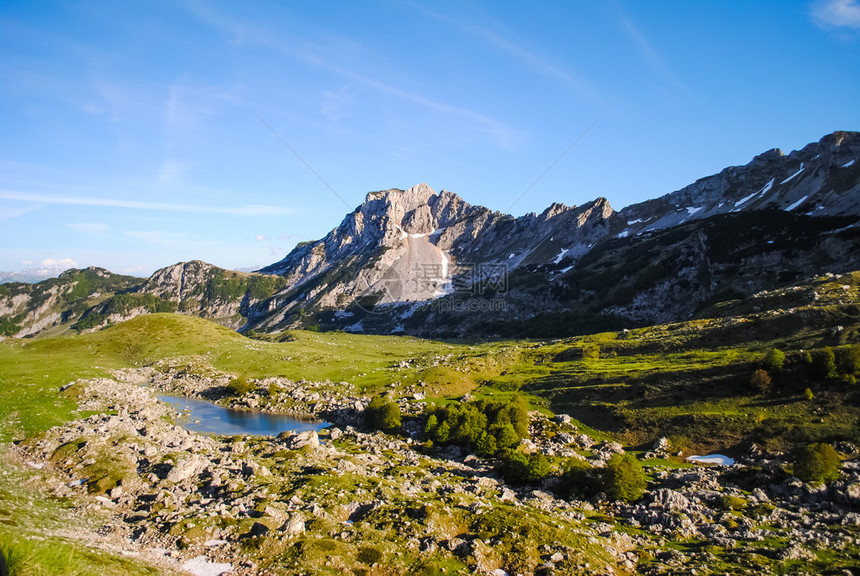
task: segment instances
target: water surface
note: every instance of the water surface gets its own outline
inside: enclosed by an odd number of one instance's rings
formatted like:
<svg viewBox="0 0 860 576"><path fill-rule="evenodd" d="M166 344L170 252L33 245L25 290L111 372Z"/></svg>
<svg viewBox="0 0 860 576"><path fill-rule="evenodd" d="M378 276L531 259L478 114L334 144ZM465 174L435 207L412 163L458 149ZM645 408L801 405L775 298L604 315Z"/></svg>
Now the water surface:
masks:
<svg viewBox="0 0 860 576"><path fill-rule="evenodd" d="M222 407L207 401L171 396L159 396L159 399L170 404L182 413L175 421L185 429L200 433L227 435L275 435L287 430L299 432L311 430L317 431L329 425L327 422L302 420L291 416L248 410L237 410Z"/></svg>

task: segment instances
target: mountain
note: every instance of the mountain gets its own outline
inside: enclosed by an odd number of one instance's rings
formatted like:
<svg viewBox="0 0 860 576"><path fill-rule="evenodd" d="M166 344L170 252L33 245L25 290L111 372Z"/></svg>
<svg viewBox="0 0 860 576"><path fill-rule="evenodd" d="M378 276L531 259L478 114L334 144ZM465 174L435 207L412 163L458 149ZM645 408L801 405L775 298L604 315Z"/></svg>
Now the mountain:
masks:
<svg viewBox="0 0 860 576"><path fill-rule="evenodd" d="M235 330L245 327L249 316L266 313L268 303L259 310L260 304L286 285L285 279L277 276L229 271L201 261L191 261L166 267L157 271L148 279L117 275L101 268L71 269L57 277L34 284L16 283L0 284L0 335L21 337L55 335L71 329L88 330L127 320L142 314L158 312L180 312L216 321Z"/></svg>
<svg viewBox="0 0 860 576"><path fill-rule="evenodd" d="M174 311L210 318L239 331L275 332L297 328L454 337L563 335L684 319L714 312L713 305L795 283L822 273L860 270L860 132L836 132L787 155L777 148L756 156L750 163L725 169L674 192L615 211L604 197L577 207L556 203L540 213L516 217L470 204L451 191L436 192L427 185L373 192L323 239L299 244L285 258L252 274L228 271L196 260L163 268L148 279L130 279L69 301L79 273L104 279L107 270L69 271L56 280L24 288L19 284L6 284L0 294L0 316L6 334L34 335L51 326L91 329L147 312ZM50 306L31 295L54 291Z"/></svg>
<svg viewBox="0 0 860 576"><path fill-rule="evenodd" d="M686 318L719 299L739 297L827 271L842 271L858 268L858 231L855 225L860 214L860 133L838 131L787 155L777 149L763 153L744 166L731 167L664 196L615 211L603 197L579 207L554 204L541 213L515 217L470 204L448 190L437 194L424 183L409 189L374 192L332 232L319 241L301 244L282 260L260 271L285 277L288 288L278 294L271 313L252 321L263 332L310 325L358 331L448 335L527 333L537 335Z"/></svg>

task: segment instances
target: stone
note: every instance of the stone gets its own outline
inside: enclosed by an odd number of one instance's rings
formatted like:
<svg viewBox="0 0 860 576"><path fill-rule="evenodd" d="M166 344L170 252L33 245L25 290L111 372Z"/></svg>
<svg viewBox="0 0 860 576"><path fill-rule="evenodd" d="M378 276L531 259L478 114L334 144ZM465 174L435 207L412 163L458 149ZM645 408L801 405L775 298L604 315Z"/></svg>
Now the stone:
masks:
<svg viewBox="0 0 860 576"><path fill-rule="evenodd" d="M292 515L283 525L280 530L289 536L296 536L304 533L305 529L305 522L303 518L300 514L297 513Z"/></svg>
<svg viewBox="0 0 860 576"><path fill-rule="evenodd" d="M320 444L318 435L316 431L311 430L299 433L290 437L287 441L288 448L292 450L297 450L309 446L312 448L317 448Z"/></svg>

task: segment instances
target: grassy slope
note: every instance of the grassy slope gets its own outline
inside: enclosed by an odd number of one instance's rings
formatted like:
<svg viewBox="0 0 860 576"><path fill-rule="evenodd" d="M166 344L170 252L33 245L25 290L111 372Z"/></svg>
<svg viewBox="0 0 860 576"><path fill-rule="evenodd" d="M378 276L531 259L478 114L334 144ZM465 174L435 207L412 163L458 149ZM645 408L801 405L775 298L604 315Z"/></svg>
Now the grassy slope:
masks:
<svg viewBox="0 0 860 576"><path fill-rule="evenodd" d="M611 433L631 445L666 433L691 449L721 449L749 437L777 448L812 439L857 438L858 387L835 381L809 381L800 350L860 342L860 313L857 294L860 273L835 281L822 280L808 289L818 295L813 303L794 292L768 294L754 302L726 304L738 317L722 320L703 320L544 342L516 341L471 344L434 342L411 338L291 331L282 342L251 340L214 323L188 316L164 314L145 316L97 332L76 336L0 342L0 440L33 435L74 416L74 403L57 396L56 389L74 378L103 375L110 369L151 364L166 359L253 377L280 375L295 379L351 381L370 394L396 381L396 390L423 384L429 396L444 399L470 391L478 395L508 395L519 389L544 399L556 411L569 412L593 428ZM0 476L0 541L6 551L36 567L18 573L64 573L49 567L66 554L81 566L93 562L107 573L146 571L106 556L96 561L91 553L63 540L49 539L46 546L26 542L27 527L32 527L21 477L8 472ZM749 390L749 377L766 349L775 345L788 354L786 370L774 376L775 391L762 395ZM63 503L48 503L44 518L59 515ZM582 348L599 345L600 357L582 358ZM802 393L806 385L814 389L814 400L806 400ZM769 313L790 305L794 310L787 314Z"/></svg>

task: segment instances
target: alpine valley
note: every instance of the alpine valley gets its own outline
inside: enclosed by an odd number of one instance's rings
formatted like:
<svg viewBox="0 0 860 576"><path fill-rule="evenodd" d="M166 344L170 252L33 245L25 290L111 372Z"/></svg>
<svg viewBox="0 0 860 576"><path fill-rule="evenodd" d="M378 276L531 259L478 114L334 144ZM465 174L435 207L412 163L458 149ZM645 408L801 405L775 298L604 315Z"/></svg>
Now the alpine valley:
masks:
<svg viewBox="0 0 860 576"><path fill-rule="evenodd" d="M348 574L357 575L756 574L855 574L860 565L860 132L835 132L790 154L774 149L658 198L616 210L602 197L581 206L556 205L516 218L424 185L373 192L323 239L301 243L281 260L252 273L225 270L198 260L170 265L144 280L99 268L73 269L39 283L0 283L0 547L12 574ZM164 397L200 401L257 415L292 414L314 429L269 436L244 433L200 434Z"/></svg>

